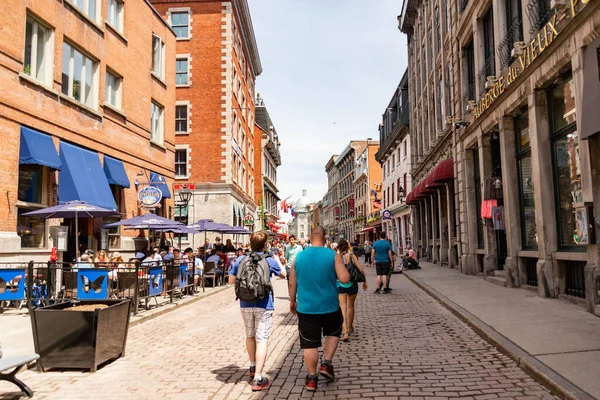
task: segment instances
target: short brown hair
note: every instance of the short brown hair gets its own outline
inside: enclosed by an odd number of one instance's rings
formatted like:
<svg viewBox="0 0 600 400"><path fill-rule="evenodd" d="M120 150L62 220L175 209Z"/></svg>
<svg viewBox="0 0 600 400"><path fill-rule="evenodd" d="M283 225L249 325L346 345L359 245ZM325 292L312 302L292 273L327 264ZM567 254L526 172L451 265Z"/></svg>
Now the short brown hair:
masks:
<svg viewBox="0 0 600 400"><path fill-rule="evenodd" d="M266 232L264 231L258 231L253 233L252 233L250 237L250 244L252 251L259 252L264 250L267 240L268 236Z"/></svg>

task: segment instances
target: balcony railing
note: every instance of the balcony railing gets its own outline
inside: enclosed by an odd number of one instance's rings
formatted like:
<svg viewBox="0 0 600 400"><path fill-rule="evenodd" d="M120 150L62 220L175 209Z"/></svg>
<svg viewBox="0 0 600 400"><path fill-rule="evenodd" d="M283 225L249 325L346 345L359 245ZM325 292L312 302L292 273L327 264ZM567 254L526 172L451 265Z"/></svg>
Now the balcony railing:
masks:
<svg viewBox="0 0 600 400"><path fill-rule="evenodd" d="M513 62L514 60L511 55L512 50L515 42L521 41L523 40L522 27L522 19L518 17L515 17L509 26L507 32L505 36L500 42L497 49L500 65L500 69L502 70Z"/></svg>
<svg viewBox="0 0 600 400"><path fill-rule="evenodd" d="M526 8L526 12L528 16L530 23L531 28L530 30L530 34L534 34L541 29L548 20L552 12L550 5L550 0L529 0Z"/></svg>
<svg viewBox="0 0 600 400"><path fill-rule="evenodd" d="M487 58L485 62L478 75L479 89L479 96L483 95L486 91L485 84L488 76L492 76L495 75L495 54L491 53Z"/></svg>

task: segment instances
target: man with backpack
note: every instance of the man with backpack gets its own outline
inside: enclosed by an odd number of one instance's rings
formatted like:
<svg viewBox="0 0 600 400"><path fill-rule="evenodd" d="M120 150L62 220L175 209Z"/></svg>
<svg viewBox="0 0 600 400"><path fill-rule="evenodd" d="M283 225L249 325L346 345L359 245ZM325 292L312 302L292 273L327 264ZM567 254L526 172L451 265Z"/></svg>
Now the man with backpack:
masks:
<svg viewBox="0 0 600 400"><path fill-rule="evenodd" d="M268 257L264 253L268 236L264 231L253 232L250 237L251 253L238 258L231 271L229 278L229 284L235 284L236 297L240 300L241 311L246 331L246 346L250 361L250 368L249 373L252 380L252 391L259 391L269 386L269 379L262 374L267 354L267 344L271 331L274 306L274 299L271 281L271 274L285 279L286 274L272 257Z"/></svg>

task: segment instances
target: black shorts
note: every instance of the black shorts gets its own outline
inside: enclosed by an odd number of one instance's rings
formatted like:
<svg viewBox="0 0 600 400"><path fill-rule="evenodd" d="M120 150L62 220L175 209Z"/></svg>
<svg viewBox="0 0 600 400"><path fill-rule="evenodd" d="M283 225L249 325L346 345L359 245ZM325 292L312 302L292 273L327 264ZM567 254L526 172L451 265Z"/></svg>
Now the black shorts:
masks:
<svg viewBox="0 0 600 400"><path fill-rule="evenodd" d="M390 262L376 262L376 272L377 276L389 275L390 273Z"/></svg>
<svg viewBox="0 0 600 400"><path fill-rule="evenodd" d="M358 293L358 285L356 282L350 287L337 287L337 290L338 294L342 294L355 295Z"/></svg>
<svg viewBox="0 0 600 400"><path fill-rule="evenodd" d="M341 309L338 310L332 313L324 314L303 314L298 312L298 327L301 349L311 349L321 347L321 336L334 336L339 338L341 336L343 319Z"/></svg>

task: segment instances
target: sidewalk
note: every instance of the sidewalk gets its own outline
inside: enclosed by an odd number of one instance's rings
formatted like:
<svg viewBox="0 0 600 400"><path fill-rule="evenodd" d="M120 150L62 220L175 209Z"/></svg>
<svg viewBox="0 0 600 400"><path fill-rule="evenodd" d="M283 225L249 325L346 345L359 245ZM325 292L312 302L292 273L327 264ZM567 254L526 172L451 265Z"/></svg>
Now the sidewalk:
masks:
<svg viewBox="0 0 600 400"><path fill-rule="evenodd" d="M455 270L423 262L421 270L406 271L405 275L468 323L479 333L540 379L574 398L600 398L600 319L579 306L555 299L544 299L525 289L509 289L485 282L482 278L464 275Z"/></svg>

